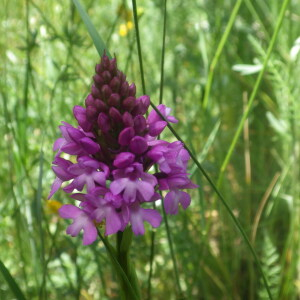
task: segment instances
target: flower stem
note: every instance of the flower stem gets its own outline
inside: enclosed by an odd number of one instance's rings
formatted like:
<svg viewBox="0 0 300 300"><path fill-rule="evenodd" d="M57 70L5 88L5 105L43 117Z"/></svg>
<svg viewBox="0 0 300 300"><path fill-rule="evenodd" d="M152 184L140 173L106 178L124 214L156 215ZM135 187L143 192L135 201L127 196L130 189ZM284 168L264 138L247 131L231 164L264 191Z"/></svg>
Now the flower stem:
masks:
<svg viewBox="0 0 300 300"><path fill-rule="evenodd" d="M121 251L121 246L123 234L122 232L118 232L117 235L116 244L117 242L117 259L124 272L129 280L130 281L131 281L128 275L128 266L129 262L128 259L129 259L127 251ZM130 299L130 292L126 287L126 283L121 278L120 283L120 288L122 295L122 299Z"/></svg>
<svg viewBox="0 0 300 300"><path fill-rule="evenodd" d="M127 277L139 300L140 298L140 294L135 269L130 260L129 252L132 239L132 232L131 228L127 228L124 232L118 232L116 241L117 245L116 244L117 252L117 259L119 263ZM120 281L120 285L122 292L122 296L124 300L128 300L132 299L132 291L127 288L127 284L123 279Z"/></svg>
<svg viewBox="0 0 300 300"><path fill-rule="evenodd" d="M129 250L131 242L132 234L131 228L127 228L125 231L117 234L117 250L109 243L105 237L104 238L98 229L98 234L104 245L108 253L112 263L113 268L116 274L119 281L121 295L123 300L139 300L141 299L135 271L134 267L131 263L129 259Z"/></svg>

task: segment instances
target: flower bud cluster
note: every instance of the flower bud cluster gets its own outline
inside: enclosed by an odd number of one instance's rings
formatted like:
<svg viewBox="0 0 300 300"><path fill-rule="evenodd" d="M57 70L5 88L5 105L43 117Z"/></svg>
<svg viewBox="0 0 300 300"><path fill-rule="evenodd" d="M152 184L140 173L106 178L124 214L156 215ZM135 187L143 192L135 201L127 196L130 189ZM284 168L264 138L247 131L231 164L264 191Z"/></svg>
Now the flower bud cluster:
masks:
<svg viewBox="0 0 300 300"><path fill-rule="evenodd" d="M134 84L129 85L124 74L117 67L116 59L103 55L100 64L96 65L91 92L85 100L85 107L75 106L73 112L79 126L75 127L65 122L59 127L63 137L56 140L53 148L56 153L52 168L56 176L49 195L49 199L64 183L63 192L70 193L72 198L80 201L79 207L69 203L63 206L58 210L62 218L73 219L73 223L67 228L67 233L75 237L83 230L83 245L93 244L97 237L96 224L104 221L106 225L105 235L109 235L123 230L130 223L133 231L136 235L145 233L144 220L154 227L159 227L162 217L156 209L143 208L143 203L156 201L162 198L158 191L166 191L166 195L162 200L167 214L177 214L179 203L185 210L189 205L191 200L189 194L181 190L198 187L190 181L187 171L187 164L190 158L182 143L178 141L171 143L157 138L168 124L153 110L146 116L150 103L150 98L146 95L136 98L136 88ZM156 107L168 122L177 123L176 119L170 115L171 109L162 104ZM62 157L62 152L76 157L76 164ZM158 171L149 172L155 164Z"/></svg>

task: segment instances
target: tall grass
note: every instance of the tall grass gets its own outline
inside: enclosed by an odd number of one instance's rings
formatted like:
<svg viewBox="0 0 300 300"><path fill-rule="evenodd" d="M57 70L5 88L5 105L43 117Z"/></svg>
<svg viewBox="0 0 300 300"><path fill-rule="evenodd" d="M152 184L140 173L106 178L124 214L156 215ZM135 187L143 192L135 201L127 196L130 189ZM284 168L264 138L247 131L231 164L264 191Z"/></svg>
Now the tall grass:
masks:
<svg viewBox="0 0 300 300"><path fill-rule="evenodd" d="M212 182L218 182L218 188L232 214L240 223L258 258L273 299L298 299L300 295L299 261L300 245L300 198L299 169L300 113L299 90L300 54L299 37L300 3L296 1L160 1L137 1L135 18L131 1L100 2L91 0L81 1L97 31L91 33L107 42L111 54L116 55L120 69L126 71L128 80L136 83L139 95L146 91L155 105L162 102L173 108L173 112L180 121L174 128L203 167ZM50 206L46 199L53 177L50 166L53 157L52 144L58 133L57 127L61 121L72 122L72 106L83 102L89 90L94 67L99 58L85 25L72 1L65 2L29 0L23 2L3 0L0 12L1 28L0 42L1 66L0 96L1 100L0 129L2 140L0 147L0 198L0 299L119 299L116 278L101 240L91 247L83 247L79 238L70 238L65 233L66 224ZM131 258L135 264L144 299L269 299L262 274L240 232L234 225L232 218L217 197L213 188L195 164L191 163L190 172L200 188L192 194L192 206L176 216L167 217L169 231L162 226L152 233L148 226L146 235L134 237ZM67 203L61 193L57 195L55 200ZM166 138L174 140L172 133L168 132Z"/></svg>

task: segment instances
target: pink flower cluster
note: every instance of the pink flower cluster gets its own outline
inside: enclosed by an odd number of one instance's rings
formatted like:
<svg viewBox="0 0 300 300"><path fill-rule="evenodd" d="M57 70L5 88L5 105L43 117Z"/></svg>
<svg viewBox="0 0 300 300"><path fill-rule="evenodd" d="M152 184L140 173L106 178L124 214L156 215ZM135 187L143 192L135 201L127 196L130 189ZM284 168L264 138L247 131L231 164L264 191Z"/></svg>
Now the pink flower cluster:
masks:
<svg viewBox="0 0 300 300"><path fill-rule="evenodd" d="M151 101L147 95L136 98L136 89L134 84L129 85L124 74L117 67L116 58L110 60L105 54L96 66L96 72L91 90L85 101L85 107L75 106L73 112L79 126L75 127L65 122L59 127L63 137L56 140L53 148L56 153L52 168L56 176L49 195L49 199L64 183L63 191L71 194L72 198L80 201L79 207L72 204L63 205L58 212L62 218L72 219L73 223L67 228L67 233L75 237L83 230L83 245L93 244L97 237L96 224L105 221L106 235L113 234L123 230L130 223L133 231L136 235L145 233L144 220L154 227L159 227L162 218L158 210L142 208L144 203L158 201L161 197L158 191L167 191L162 203L167 213L177 215L179 203L185 210L189 205L191 201L189 194L181 190L198 187L188 178L187 165L190 158L182 143L178 141L171 143L158 139L159 134L164 130L167 124L153 109L146 119L145 115L148 110ZM156 107L168 122L177 123L176 119L170 115L171 109L162 104ZM62 153L76 156L76 164L63 158ZM158 172L149 170L156 164Z"/></svg>

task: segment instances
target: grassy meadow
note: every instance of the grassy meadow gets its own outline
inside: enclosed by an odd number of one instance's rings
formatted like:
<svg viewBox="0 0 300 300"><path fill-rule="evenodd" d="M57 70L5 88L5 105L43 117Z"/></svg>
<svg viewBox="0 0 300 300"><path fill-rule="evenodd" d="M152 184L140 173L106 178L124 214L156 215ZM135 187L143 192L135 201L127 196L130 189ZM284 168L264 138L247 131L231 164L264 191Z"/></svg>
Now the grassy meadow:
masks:
<svg viewBox="0 0 300 300"><path fill-rule="evenodd" d="M296 0L214 0L137 1L135 11L130 0L97 1L93 0L80 0L83 6L110 53L117 57L118 66L137 87L137 95L143 95L144 89L154 104L165 103L180 122L172 126L194 155L197 162L191 160L189 166L192 180L200 186L191 192L192 204L185 212L182 208L177 216L170 216L154 231L146 224L146 235L134 236L130 254L135 266L141 291L141 299L220 299L249 300L278 299L293 300L300 299L300 159L300 2ZM120 299L120 291L106 250L100 239L92 245L83 247L81 236L72 238L64 232L70 222L60 218L57 211L60 204L71 202L61 191L50 202L46 199L55 176L51 169L53 157L52 144L60 135L58 127L62 120L76 126L72 111L73 105L83 105L91 86L95 65L100 58L86 27L73 1L1 0L0 22L0 165L0 299L79 299L83 300ZM167 128L163 137L169 141L177 140ZM115 236L108 238L113 245ZM138 20L139 36L135 29Z"/></svg>

